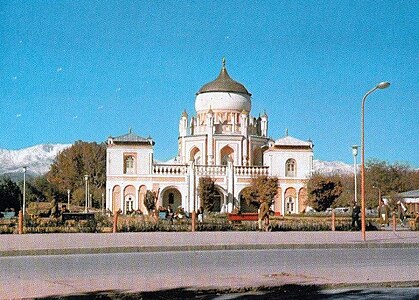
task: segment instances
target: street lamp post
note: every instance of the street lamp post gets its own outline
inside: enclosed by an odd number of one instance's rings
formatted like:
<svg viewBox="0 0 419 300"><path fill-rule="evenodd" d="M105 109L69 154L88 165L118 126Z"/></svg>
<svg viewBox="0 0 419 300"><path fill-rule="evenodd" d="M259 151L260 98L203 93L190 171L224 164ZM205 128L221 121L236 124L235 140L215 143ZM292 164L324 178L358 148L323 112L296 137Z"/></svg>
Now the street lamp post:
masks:
<svg viewBox="0 0 419 300"><path fill-rule="evenodd" d="M366 98L377 89L383 89L387 88L390 84L389 82L381 82L376 86L365 94L362 100L361 113L361 216L362 238L364 242L366 239L366 232L365 234L366 229L365 206L365 171L364 154L365 150L364 143L364 110Z"/></svg>
<svg viewBox="0 0 419 300"><path fill-rule="evenodd" d="M70 189L67 189L67 193L68 199L67 209L70 210Z"/></svg>
<svg viewBox="0 0 419 300"><path fill-rule="evenodd" d="M358 152L358 145L353 145L352 148L352 152L354 159L354 202L357 203L357 159L356 159Z"/></svg>
<svg viewBox="0 0 419 300"><path fill-rule="evenodd" d="M84 174L85 184L85 213L89 212L88 211L88 180L89 176L86 174L85 176Z"/></svg>
<svg viewBox="0 0 419 300"><path fill-rule="evenodd" d="M26 176L27 168L25 165L23 168L23 205L22 210L23 218L25 217L26 211Z"/></svg>
<svg viewBox="0 0 419 300"><path fill-rule="evenodd" d="M104 197L104 193L102 193L101 196L101 201L102 199L101 204L102 214L104 215L105 214L105 210Z"/></svg>

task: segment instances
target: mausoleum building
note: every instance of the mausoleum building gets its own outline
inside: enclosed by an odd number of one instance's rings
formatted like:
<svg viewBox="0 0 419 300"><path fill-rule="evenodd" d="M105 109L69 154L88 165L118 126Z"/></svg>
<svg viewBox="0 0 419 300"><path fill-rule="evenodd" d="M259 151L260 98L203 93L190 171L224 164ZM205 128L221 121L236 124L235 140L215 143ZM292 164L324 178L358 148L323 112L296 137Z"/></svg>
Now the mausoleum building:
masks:
<svg viewBox="0 0 419 300"><path fill-rule="evenodd" d="M201 204L198 195L198 181L201 176L211 177L215 182L217 190L215 211L230 212L236 209L243 211L250 209L241 196L244 189L248 187L252 178L263 175L278 177L278 193L273 205L274 211L279 214L298 213L304 210L307 197L306 183L313 170L313 145L311 141L303 141L287 135L277 140L271 139L268 134L268 115L264 113L258 117L251 116L251 94L244 85L229 77L224 61L217 79L202 86L196 94L195 105L195 114L190 116L186 111L182 112L179 122L178 153L174 159L166 163L159 163L154 160L154 141L150 138L143 138L132 132L116 137L109 137L107 145L107 155L106 208L112 211L121 209L123 213L139 209L147 214L144 204L145 195L148 189L157 193L157 206L183 207L187 211L196 210Z"/></svg>

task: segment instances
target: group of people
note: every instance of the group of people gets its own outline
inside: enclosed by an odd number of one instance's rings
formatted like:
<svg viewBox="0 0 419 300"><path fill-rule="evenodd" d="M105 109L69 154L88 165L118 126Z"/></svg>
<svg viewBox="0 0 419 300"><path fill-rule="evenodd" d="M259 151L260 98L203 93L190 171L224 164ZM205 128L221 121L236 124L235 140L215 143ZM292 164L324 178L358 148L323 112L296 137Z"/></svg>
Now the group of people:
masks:
<svg viewBox="0 0 419 300"><path fill-rule="evenodd" d="M385 200L380 200L380 204L377 209L381 227L382 226L389 225L390 207L383 201ZM401 201L397 201L397 211L393 211L397 214L400 222L403 227L405 225L407 209L406 205ZM359 215L361 210L358 204L354 202L352 210L352 228L356 230L360 230Z"/></svg>
<svg viewBox="0 0 419 300"><path fill-rule="evenodd" d="M389 222L390 210L389 206L382 200L381 199L378 209L379 216L381 225L385 225L389 226ZM399 221L400 222L402 226L404 226L406 221L407 216L407 212L408 210L406 206L403 202L399 200L397 203L397 207L395 211L393 213L397 214Z"/></svg>
<svg viewBox="0 0 419 300"><path fill-rule="evenodd" d="M187 214L181 206L177 206L179 207L174 212L173 210L170 204L169 206L168 204L167 208L161 207L158 208L159 213L165 213L165 218L169 220L172 224L174 219L175 220L181 220L189 218L189 214ZM198 222L202 223L203 222L204 214L204 209L202 206L198 208L197 215Z"/></svg>

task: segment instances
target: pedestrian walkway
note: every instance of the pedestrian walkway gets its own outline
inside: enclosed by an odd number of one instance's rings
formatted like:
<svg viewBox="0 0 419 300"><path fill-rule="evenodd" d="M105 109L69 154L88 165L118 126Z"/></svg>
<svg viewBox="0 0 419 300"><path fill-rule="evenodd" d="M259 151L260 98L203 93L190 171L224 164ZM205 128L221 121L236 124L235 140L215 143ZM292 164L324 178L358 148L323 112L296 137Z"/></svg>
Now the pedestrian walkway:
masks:
<svg viewBox="0 0 419 300"><path fill-rule="evenodd" d="M117 253L140 252L185 251L214 250L278 249L290 249L297 248L301 249L336 248L401 248L419 248L419 232L409 231L375 231L366 233L366 241L362 241L361 232L341 232L337 231L323 232L293 232L149 232L127 233L73 233L6 235L0 235L0 256L43 255L57 255L85 253Z"/></svg>

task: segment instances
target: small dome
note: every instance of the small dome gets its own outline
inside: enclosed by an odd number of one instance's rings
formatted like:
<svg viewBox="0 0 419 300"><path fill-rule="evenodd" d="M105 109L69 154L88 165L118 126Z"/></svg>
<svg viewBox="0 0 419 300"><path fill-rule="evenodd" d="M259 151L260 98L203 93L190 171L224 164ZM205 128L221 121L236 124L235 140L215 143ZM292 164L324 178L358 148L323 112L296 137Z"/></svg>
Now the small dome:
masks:
<svg viewBox="0 0 419 300"><path fill-rule="evenodd" d="M231 79L226 69L225 65L225 61L223 59L223 65L221 70L218 76L215 80L208 83L201 87L201 88L197 93L197 95L202 93L211 92L230 92L246 94L251 96L247 89L242 84Z"/></svg>

